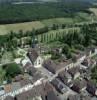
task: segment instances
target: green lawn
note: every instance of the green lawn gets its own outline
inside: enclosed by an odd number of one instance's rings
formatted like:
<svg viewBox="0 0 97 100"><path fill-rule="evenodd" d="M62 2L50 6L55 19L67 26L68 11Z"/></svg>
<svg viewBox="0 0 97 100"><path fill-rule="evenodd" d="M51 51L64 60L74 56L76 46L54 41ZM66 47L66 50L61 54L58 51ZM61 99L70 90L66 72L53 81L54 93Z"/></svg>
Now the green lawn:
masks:
<svg viewBox="0 0 97 100"><path fill-rule="evenodd" d="M2 57L1 62L3 64L11 62L14 60L13 57L12 53L10 52L5 52Z"/></svg>

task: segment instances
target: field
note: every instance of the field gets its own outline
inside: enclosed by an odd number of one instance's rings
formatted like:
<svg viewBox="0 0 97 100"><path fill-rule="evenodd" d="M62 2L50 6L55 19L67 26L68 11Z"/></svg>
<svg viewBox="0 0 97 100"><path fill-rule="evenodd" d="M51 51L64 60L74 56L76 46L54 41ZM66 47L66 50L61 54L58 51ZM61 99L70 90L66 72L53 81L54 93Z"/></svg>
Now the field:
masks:
<svg viewBox="0 0 97 100"><path fill-rule="evenodd" d="M19 32L21 30L23 30L23 32L30 31L34 28L35 29L39 29L45 27L43 26L48 26L48 27L53 25L54 24L70 24L82 22L84 21L82 20L86 21L90 21L91 19L89 15L84 13L77 13L77 16L74 18L55 18L38 21L28 22L23 23L11 24L0 25L0 35L4 35L9 33L10 31ZM83 14L83 18L82 16ZM86 18L88 19L85 19Z"/></svg>
<svg viewBox="0 0 97 100"><path fill-rule="evenodd" d="M64 24L64 23L68 24L72 23L71 24L74 22L72 18L51 18L53 19L49 19L41 21L41 22L47 26L52 26L54 24Z"/></svg>
<svg viewBox="0 0 97 100"><path fill-rule="evenodd" d="M35 29L43 28L44 26L40 21L37 21L33 22L28 22L15 24L12 24L0 25L0 35L4 35L9 33L11 31L18 32L19 30L23 30L24 32L29 31L30 31L34 28Z"/></svg>
<svg viewBox="0 0 97 100"><path fill-rule="evenodd" d="M90 12L91 10L97 17L97 8L90 8Z"/></svg>

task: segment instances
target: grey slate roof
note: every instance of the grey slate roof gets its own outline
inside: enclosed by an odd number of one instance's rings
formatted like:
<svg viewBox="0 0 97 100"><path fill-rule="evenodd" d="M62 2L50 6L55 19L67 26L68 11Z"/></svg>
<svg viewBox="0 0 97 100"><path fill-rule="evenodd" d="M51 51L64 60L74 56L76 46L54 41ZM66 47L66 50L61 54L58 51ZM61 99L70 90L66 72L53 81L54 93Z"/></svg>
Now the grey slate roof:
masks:
<svg viewBox="0 0 97 100"><path fill-rule="evenodd" d="M46 100L60 100L58 96L53 92L55 91L50 91L47 95Z"/></svg>
<svg viewBox="0 0 97 100"><path fill-rule="evenodd" d="M73 77L76 73L80 72L80 69L77 67L73 68L72 68L68 70L68 73L72 75Z"/></svg>
<svg viewBox="0 0 97 100"><path fill-rule="evenodd" d="M68 99L66 100L80 100L80 96L78 95L69 95Z"/></svg>
<svg viewBox="0 0 97 100"><path fill-rule="evenodd" d="M36 50L32 48L31 47L28 51L27 55L30 59L32 63L34 63L39 55L38 54Z"/></svg>
<svg viewBox="0 0 97 100"><path fill-rule="evenodd" d="M3 100L14 100L14 98L10 96L8 96Z"/></svg>

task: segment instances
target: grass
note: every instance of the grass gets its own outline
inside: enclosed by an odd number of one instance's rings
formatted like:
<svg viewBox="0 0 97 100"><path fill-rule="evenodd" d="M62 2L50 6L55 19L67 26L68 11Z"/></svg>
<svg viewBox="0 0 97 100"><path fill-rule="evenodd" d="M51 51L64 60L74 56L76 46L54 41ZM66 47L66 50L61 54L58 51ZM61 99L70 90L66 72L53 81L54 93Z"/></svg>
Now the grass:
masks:
<svg viewBox="0 0 97 100"><path fill-rule="evenodd" d="M92 11L97 17L97 8L91 8L88 10Z"/></svg>
<svg viewBox="0 0 97 100"><path fill-rule="evenodd" d="M41 21L44 25L48 26L52 26L54 24L64 24L64 23L68 24L73 23L73 19L71 18L52 18L54 19L49 19Z"/></svg>
<svg viewBox="0 0 97 100"><path fill-rule="evenodd" d="M91 18L89 14L87 13L82 12L78 12L74 18L69 17L67 18L57 18L47 19L39 21L28 22L22 23L10 24L0 25L0 35L5 35L9 33L10 31L19 32L21 30L23 30L23 32L30 31L34 28L35 29L39 29L45 27L43 26L48 26L49 27L53 25L54 24L60 24L58 25L63 24L72 24L81 22L90 21L91 21ZM92 10L97 16L97 9L95 8L90 8L91 12Z"/></svg>
<svg viewBox="0 0 97 100"><path fill-rule="evenodd" d="M43 26L48 26L49 27L53 25L54 24L60 24L58 25L63 24L70 24L82 22L89 21L91 21L91 16L87 13L82 12L78 12L74 18L69 17L67 18L57 18L47 19L39 21L28 22L22 23L10 24L0 25L0 35L5 35L9 33L10 31L19 32L21 30L23 30L23 32L30 31L34 28L35 29L39 29L45 27ZM96 16L97 14L97 9L95 8L90 8L89 10L95 13Z"/></svg>
<svg viewBox="0 0 97 100"><path fill-rule="evenodd" d="M44 27L45 26L50 26L54 24L61 24L65 23L68 24L72 23L73 25L73 19L71 18L52 18L54 19L50 19L39 21L28 22L22 23L12 24L0 25L0 35L5 35L9 33L11 31L17 32L21 30L23 30L23 32L30 31L34 28L35 29L39 29Z"/></svg>
<svg viewBox="0 0 97 100"><path fill-rule="evenodd" d="M93 14L92 18L95 18L93 19L97 21L97 8L90 8L89 10L93 12L94 16Z"/></svg>
<svg viewBox="0 0 97 100"><path fill-rule="evenodd" d="M10 52L5 52L2 57L1 62L3 64L11 62L14 60L13 57L12 53Z"/></svg>
<svg viewBox="0 0 97 100"><path fill-rule="evenodd" d="M11 31L17 32L21 30L23 30L23 32L30 31L34 28L35 29L39 29L44 27L44 25L39 21L36 21L32 22L28 22L15 24L12 24L0 25L0 35L4 35L9 33Z"/></svg>

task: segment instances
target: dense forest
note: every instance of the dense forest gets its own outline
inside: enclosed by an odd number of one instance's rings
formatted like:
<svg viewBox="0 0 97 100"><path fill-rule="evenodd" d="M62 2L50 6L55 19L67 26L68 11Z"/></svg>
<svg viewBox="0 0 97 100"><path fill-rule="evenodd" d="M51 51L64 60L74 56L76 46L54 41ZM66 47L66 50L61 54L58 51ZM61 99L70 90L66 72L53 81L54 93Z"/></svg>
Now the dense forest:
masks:
<svg viewBox="0 0 97 100"><path fill-rule="evenodd" d="M26 5L28 4L19 5L5 4L1 4L0 7L0 24L13 23L24 22L36 20L46 19L50 18L67 17L73 17L75 16L77 12L81 12L90 13L92 12L88 11L88 9L91 5L90 3L86 3L88 4L81 2L75 2L77 3L69 2L70 3L66 2L61 2L57 3L52 3L32 4Z"/></svg>

